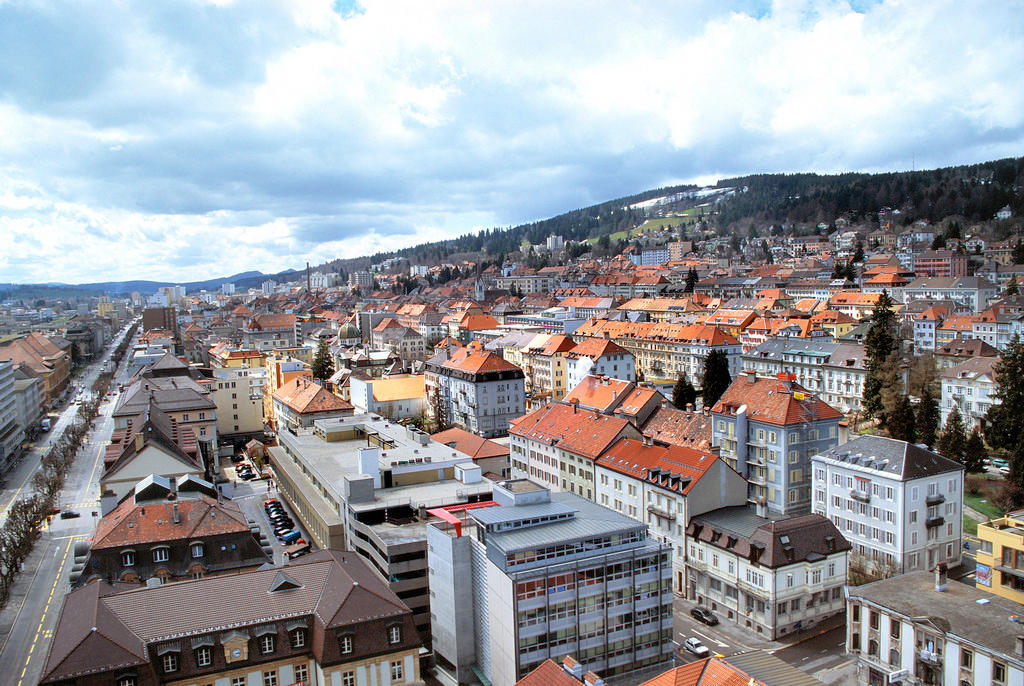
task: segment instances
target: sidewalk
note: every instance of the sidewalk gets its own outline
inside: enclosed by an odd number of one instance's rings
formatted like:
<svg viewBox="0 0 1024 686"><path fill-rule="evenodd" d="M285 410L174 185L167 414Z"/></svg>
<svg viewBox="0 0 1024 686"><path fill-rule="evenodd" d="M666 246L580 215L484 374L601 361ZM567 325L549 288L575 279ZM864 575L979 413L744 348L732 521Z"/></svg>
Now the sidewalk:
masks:
<svg viewBox="0 0 1024 686"><path fill-rule="evenodd" d="M0 612L0 657L4 653L11 634L18 622L27 596L34 581L39 568L52 540L51 533L47 530L41 533L24 564L24 568L16 577L11 589L10 597L6 605Z"/></svg>

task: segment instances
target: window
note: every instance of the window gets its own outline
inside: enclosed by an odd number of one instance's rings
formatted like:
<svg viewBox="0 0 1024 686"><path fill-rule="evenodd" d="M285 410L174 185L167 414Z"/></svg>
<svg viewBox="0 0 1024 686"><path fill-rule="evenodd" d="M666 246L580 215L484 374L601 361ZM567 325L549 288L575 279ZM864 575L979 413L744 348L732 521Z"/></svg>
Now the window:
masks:
<svg viewBox="0 0 1024 686"><path fill-rule="evenodd" d="M1005 682L1006 672L1006 664L994 661L992 663L992 680L995 682L1001 683Z"/></svg>
<svg viewBox="0 0 1024 686"><path fill-rule="evenodd" d="M401 627L397 625L388 628L388 640L390 644L395 644L400 643L402 639L401 634Z"/></svg>
<svg viewBox="0 0 1024 686"><path fill-rule="evenodd" d="M403 679L403 669L401 661L391 661L391 681L397 681Z"/></svg>
<svg viewBox="0 0 1024 686"><path fill-rule="evenodd" d="M191 554L193 558L199 558L203 557L204 553L204 545L201 543L195 543L191 545Z"/></svg>
<svg viewBox="0 0 1024 686"><path fill-rule="evenodd" d="M293 648L303 648L306 644L306 630L302 628L294 629L290 634L291 646Z"/></svg>
<svg viewBox="0 0 1024 686"><path fill-rule="evenodd" d="M869 616L869 624L872 629L878 629L880 616L877 611L870 611Z"/></svg>
<svg viewBox="0 0 1024 686"><path fill-rule="evenodd" d="M266 634L261 636L259 641L260 651L263 654L268 654L274 651L274 634Z"/></svg>
<svg viewBox="0 0 1024 686"><path fill-rule="evenodd" d="M278 686L278 679L276 670L270 671L263 672L263 686Z"/></svg>
<svg viewBox="0 0 1024 686"><path fill-rule="evenodd" d="M821 583L822 574L821 570L813 570L811 574L811 583L816 585Z"/></svg>
<svg viewBox="0 0 1024 686"><path fill-rule="evenodd" d="M890 617L890 636L895 639L900 639L900 630L901 624L897 619Z"/></svg>
<svg viewBox="0 0 1024 686"><path fill-rule="evenodd" d="M349 671L342 674L342 686L356 686L355 676L354 672Z"/></svg>
<svg viewBox="0 0 1024 686"><path fill-rule="evenodd" d="M132 676L125 676L117 679L117 686L137 686L137 682L136 677Z"/></svg>
<svg viewBox="0 0 1024 686"><path fill-rule="evenodd" d="M343 654L353 653L353 639L352 635L344 635L339 638L340 648L340 652Z"/></svg>
<svg viewBox="0 0 1024 686"><path fill-rule="evenodd" d="M175 652L167 652L162 657L162 668L165 673L169 673L176 672L179 668L179 655Z"/></svg>
<svg viewBox="0 0 1024 686"><path fill-rule="evenodd" d="M308 681L308 668L306 664L298 664L294 666L294 678L295 682L305 685Z"/></svg>
<svg viewBox="0 0 1024 686"><path fill-rule="evenodd" d="M961 659L960 664L962 668L971 669L973 665L973 655L972 651L965 649L961 648Z"/></svg>
<svg viewBox="0 0 1024 686"><path fill-rule="evenodd" d="M122 561L123 566L127 567L134 566L135 562L135 555L134 551L123 551L121 555Z"/></svg>
<svg viewBox="0 0 1024 686"><path fill-rule="evenodd" d="M153 550L153 562L164 562L168 561L169 557L169 548L165 547L161 547Z"/></svg>
<svg viewBox="0 0 1024 686"><path fill-rule="evenodd" d="M246 686L247 680L245 676L241 676L239 677L232 677L231 682L231 686Z"/></svg>

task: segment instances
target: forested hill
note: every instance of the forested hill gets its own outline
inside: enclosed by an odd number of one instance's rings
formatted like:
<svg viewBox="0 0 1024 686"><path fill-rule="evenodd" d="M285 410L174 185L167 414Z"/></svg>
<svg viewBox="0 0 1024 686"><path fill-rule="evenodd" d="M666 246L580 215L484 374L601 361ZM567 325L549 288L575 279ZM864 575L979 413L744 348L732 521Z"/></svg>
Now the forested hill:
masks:
<svg viewBox="0 0 1024 686"><path fill-rule="evenodd" d="M1024 158L1009 158L979 164L920 171L873 174L849 173L834 175L802 174L764 174L721 180L718 186L746 188L745 192L734 194L718 205L718 226L724 228L743 224L827 222L841 216L854 221L873 217L882 207L898 209L906 222L922 219L934 222L953 215L959 215L970 221L990 220L1000 208L1009 205L1017 217L1024 212Z"/></svg>

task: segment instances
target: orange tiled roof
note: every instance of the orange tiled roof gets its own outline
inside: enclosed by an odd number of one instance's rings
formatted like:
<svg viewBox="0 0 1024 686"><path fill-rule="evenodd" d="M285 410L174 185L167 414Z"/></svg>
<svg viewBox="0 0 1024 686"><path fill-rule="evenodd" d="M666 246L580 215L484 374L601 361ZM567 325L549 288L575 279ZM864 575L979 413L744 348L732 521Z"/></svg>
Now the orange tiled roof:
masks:
<svg viewBox="0 0 1024 686"><path fill-rule="evenodd" d="M646 480L651 469L657 469L691 479L689 482L678 481L673 490L686 494L718 457L711 453L677 445L664 446L654 445L645 445L642 440L621 438L605 450L597 460L597 464L620 473Z"/></svg>
<svg viewBox="0 0 1024 686"><path fill-rule="evenodd" d="M228 500L220 504L214 499L203 495L196 499L182 499L171 502L158 501L137 505L132 497L125 498L118 506L99 521L93 538L92 549L116 548L126 545L186 540L232 533L244 533L249 531L249 526L244 515L236 504ZM179 523L175 525L173 508L177 504Z"/></svg>
<svg viewBox="0 0 1024 686"><path fill-rule="evenodd" d="M596 411L584 410L561 404L549 404L518 419L509 432L527 439L546 443L550 445L556 444L563 450L594 459L625 430L631 427L626 420L605 415Z"/></svg>
<svg viewBox="0 0 1024 686"><path fill-rule="evenodd" d="M785 381L774 378L754 377L751 372L739 376L729 387L711 411L717 414L734 414L741 406L746 405L748 419L779 425L787 426L808 421L842 418L842 414L837 410L793 381ZM803 394L803 399L798 398L796 394Z"/></svg>
<svg viewBox="0 0 1024 686"><path fill-rule="evenodd" d="M273 396L274 400L281 402L295 412L302 414L324 412L352 410L353 406L341 398L327 391L323 386L316 384L310 379L306 377L297 377L284 384L275 391Z"/></svg>
<svg viewBox="0 0 1024 686"><path fill-rule="evenodd" d="M449 360L442 365L443 368L473 373L509 371L521 371L518 367L502 358L501 356L489 351L480 351L468 348L460 348L453 351Z"/></svg>
<svg viewBox="0 0 1024 686"><path fill-rule="evenodd" d="M564 398L562 403L569 404L576 402L582 407L604 411L614 406L617 401L632 389L633 383L619 379L597 377L593 375L586 375Z"/></svg>

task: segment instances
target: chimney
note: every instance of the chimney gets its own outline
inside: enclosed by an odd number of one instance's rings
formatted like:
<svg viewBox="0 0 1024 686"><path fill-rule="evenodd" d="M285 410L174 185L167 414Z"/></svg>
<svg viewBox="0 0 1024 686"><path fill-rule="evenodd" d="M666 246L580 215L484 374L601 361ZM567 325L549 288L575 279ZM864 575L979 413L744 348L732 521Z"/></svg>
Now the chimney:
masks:
<svg viewBox="0 0 1024 686"><path fill-rule="evenodd" d="M173 514L173 524L180 524L180 517L179 513L178 504L174 503L172 506Z"/></svg>
<svg viewBox="0 0 1024 686"><path fill-rule="evenodd" d="M756 372L753 370L746 370L747 379L748 383L756 383Z"/></svg>
<svg viewBox="0 0 1024 686"><path fill-rule="evenodd" d="M947 567L945 563L939 563L935 568L935 588L936 592L945 592L947 589Z"/></svg>
<svg viewBox="0 0 1024 686"><path fill-rule="evenodd" d="M144 443L144 435L140 432L136 434L135 439L135 451L141 451Z"/></svg>
<svg viewBox="0 0 1024 686"><path fill-rule="evenodd" d="M582 678L583 673L582 669L582 665L570 656L566 655L562 662L562 665L565 670L578 680Z"/></svg>
<svg viewBox="0 0 1024 686"><path fill-rule="evenodd" d="M650 436L644 435L642 438L642 445L645 446L650 446L652 445L652 441Z"/></svg>

